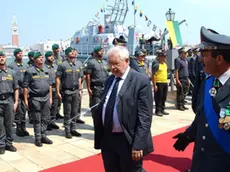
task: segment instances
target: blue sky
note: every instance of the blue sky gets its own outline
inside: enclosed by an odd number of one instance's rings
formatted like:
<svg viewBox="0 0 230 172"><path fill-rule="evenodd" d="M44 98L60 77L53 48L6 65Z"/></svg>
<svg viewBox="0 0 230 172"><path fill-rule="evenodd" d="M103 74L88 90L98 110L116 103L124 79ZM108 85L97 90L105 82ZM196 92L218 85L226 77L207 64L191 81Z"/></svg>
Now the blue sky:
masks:
<svg viewBox="0 0 230 172"><path fill-rule="evenodd" d="M6 44L11 42L11 26L14 13L16 16L19 27L19 41L20 45L30 45L47 39L56 40L71 38L73 34L87 24L104 5L106 5L106 0L7 0L5 1L1 0L1 14L0 21L1 25L0 30L0 44ZM181 31L183 42L184 43L194 44L199 42L200 36L199 30L202 25L215 30L220 33L230 35L230 23L228 21L230 17L229 8L230 4L230 0L148 0L136 0L136 3L143 14L148 16L148 17L157 27L157 33L159 28L163 30L166 26L165 22L166 20L165 13L170 7L176 14L175 20L179 21L186 19L188 25L181 26ZM133 24L133 11L132 0L129 0L129 10L125 25L128 26ZM151 27L147 28L147 23L144 19L144 17L140 18L138 12L136 18L138 26L139 24L145 33L153 28ZM113 3L114 0L108 0L108 3ZM101 18L102 20L102 13L100 13Z"/></svg>

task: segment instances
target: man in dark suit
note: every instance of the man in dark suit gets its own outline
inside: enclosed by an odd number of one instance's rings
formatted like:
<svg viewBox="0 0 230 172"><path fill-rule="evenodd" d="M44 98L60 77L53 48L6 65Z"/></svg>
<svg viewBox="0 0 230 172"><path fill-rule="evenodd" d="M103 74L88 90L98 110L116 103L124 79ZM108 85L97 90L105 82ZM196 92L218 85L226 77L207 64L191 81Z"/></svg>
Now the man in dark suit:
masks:
<svg viewBox="0 0 230 172"><path fill-rule="evenodd" d="M153 106L151 102L153 102L152 93L152 88L148 77L135 71L129 67L129 54L127 48L120 46L112 47L108 52L108 61L112 74L106 81L105 86L104 93L93 117L94 118L95 132L95 149L101 149L105 170L107 172L142 172L146 171L142 167L143 157L153 151L153 146L150 128L151 128Z"/></svg>
<svg viewBox="0 0 230 172"><path fill-rule="evenodd" d="M196 109L195 108L196 115L194 120L190 127L183 133L180 133L173 137L177 139L174 148L179 151L184 151L188 144L195 141L195 144L192 162L191 172L222 172L229 171L230 167L230 101L230 37L219 34L213 30L202 27L201 30L201 40L200 49L204 65L204 72L210 75L201 84L199 92L199 97Z"/></svg>

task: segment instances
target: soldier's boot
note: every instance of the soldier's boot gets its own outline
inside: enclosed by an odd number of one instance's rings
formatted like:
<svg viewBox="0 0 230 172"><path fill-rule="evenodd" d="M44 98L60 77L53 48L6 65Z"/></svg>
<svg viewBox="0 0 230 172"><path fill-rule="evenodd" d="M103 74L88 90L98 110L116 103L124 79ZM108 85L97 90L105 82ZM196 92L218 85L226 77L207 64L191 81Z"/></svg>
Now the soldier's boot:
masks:
<svg viewBox="0 0 230 172"><path fill-rule="evenodd" d="M85 121L84 121L79 118L79 119L76 120L76 123L83 124L85 124Z"/></svg>
<svg viewBox="0 0 230 172"><path fill-rule="evenodd" d="M24 136L29 136L30 135L28 131L26 129L26 123L24 122L22 123L21 124L21 129L24 134Z"/></svg>
<svg viewBox="0 0 230 172"><path fill-rule="evenodd" d="M181 106L184 108L182 109L188 110L190 108L185 107L185 105Z"/></svg>
<svg viewBox="0 0 230 172"><path fill-rule="evenodd" d="M72 137L71 133L66 131L65 133L65 137L68 139L71 139Z"/></svg>
<svg viewBox="0 0 230 172"><path fill-rule="evenodd" d="M56 120L60 119L64 119L64 115L63 117L60 113L57 113L56 116Z"/></svg>
<svg viewBox="0 0 230 172"><path fill-rule="evenodd" d="M5 149L6 150L10 151L11 152L16 152L17 151L16 147L12 146L14 145L8 145L10 146L6 146Z"/></svg>
<svg viewBox="0 0 230 172"><path fill-rule="evenodd" d="M53 141L52 141L45 136L43 136L41 140L42 143L47 144L53 144Z"/></svg>
<svg viewBox="0 0 230 172"><path fill-rule="evenodd" d="M35 145L38 147L42 147L43 145L41 141L41 139L35 139Z"/></svg>
<svg viewBox="0 0 230 172"><path fill-rule="evenodd" d="M47 126L50 127L53 129L59 129L59 127L56 123L52 122Z"/></svg>
<svg viewBox="0 0 230 172"><path fill-rule="evenodd" d="M5 154L5 147L0 147L0 155L3 154Z"/></svg>
<svg viewBox="0 0 230 172"><path fill-rule="evenodd" d="M82 135L80 133L75 130L71 131L71 133L72 136L80 137Z"/></svg>
<svg viewBox="0 0 230 172"><path fill-rule="evenodd" d="M16 133L17 136L20 137L24 137L25 136L23 131L22 130L21 124L17 124Z"/></svg>

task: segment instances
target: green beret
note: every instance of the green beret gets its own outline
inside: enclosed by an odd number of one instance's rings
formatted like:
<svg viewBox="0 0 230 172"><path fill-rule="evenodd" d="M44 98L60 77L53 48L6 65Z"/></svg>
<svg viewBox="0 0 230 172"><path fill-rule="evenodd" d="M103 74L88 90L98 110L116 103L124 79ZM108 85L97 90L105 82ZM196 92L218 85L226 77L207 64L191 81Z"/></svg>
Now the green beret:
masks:
<svg viewBox="0 0 230 172"><path fill-rule="evenodd" d="M53 55L53 52L51 51L47 51L45 54L45 58L47 58Z"/></svg>
<svg viewBox="0 0 230 172"><path fill-rule="evenodd" d="M65 54L67 55L74 49L72 47L68 47L67 49L66 47Z"/></svg>
<svg viewBox="0 0 230 172"><path fill-rule="evenodd" d="M57 44L53 44L52 46L52 50L55 50L59 48L59 45Z"/></svg>
<svg viewBox="0 0 230 172"><path fill-rule="evenodd" d="M98 46L94 48L94 53L96 53L104 48L100 47L102 46Z"/></svg>
<svg viewBox="0 0 230 172"><path fill-rule="evenodd" d="M20 52L22 52L22 50L18 48L16 49L15 49L13 53L14 53L14 57L15 56Z"/></svg>
<svg viewBox="0 0 230 172"><path fill-rule="evenodd" d="M5 56L4 52L2 51L0 51L0 56Z"/></svg>
<svg viewBox="0 0 230 172"><path fill-rule="evenodd" d="M35 52L33 58L36 59L41 56L43 55L39 52Z"/></svg>
<svg viewBox="0 0 230 172"><path fill-rule="evenodd" d="M32 51L28 53L28 57L33 57L34 55L34 51L33 53Z"/></svg>

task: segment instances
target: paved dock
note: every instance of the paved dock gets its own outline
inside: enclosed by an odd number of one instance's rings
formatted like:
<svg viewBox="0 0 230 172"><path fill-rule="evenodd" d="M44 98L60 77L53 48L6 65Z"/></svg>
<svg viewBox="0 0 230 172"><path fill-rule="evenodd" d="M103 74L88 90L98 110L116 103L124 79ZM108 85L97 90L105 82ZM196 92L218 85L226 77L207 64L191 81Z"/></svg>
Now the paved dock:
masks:
<svg viewBox="0 0 230 172"><path fill-rule="evenodd" d="M71 139L66 139L64 135L63 120L58 120L57 123L61 129L57 130L48 131L48 136L54 143L51 145L47 145L43 144L43 147L39 148L34 145L34 140L33 129L31 124L28 125L28 130L31 136L22 138L17 137L14 133L14 146L16 146L18 150L16 153L6 151L5 155L0 155L0 164L1 172L35 172L55 166L78 160L101 152L94 150L93 145L94 134L93 129L93 125L92 118L90 112L81 117L85 122L85 124L78 124L77 127L79 132L82 133L82 137L78 138L74 137ZM189 110L182 112L175 109L175 105L173 100L168 100L166 104L167 110L171 115L161 117L153 116L151 131L153 136L175 129L186 126L190 124L194 118L194 115L191 109L191 97L188 97L187 100L188 101L187 106ZM82 106L82 111L85 112L88 108L89 103L88 102L89 98L88 97L87 90L84 90ZM15 134L15 128L14 131Z"/></svg>

